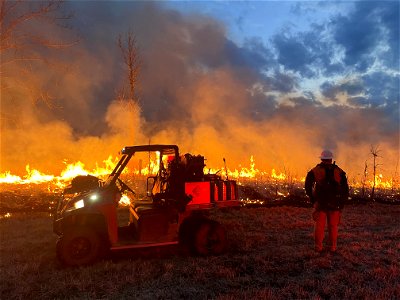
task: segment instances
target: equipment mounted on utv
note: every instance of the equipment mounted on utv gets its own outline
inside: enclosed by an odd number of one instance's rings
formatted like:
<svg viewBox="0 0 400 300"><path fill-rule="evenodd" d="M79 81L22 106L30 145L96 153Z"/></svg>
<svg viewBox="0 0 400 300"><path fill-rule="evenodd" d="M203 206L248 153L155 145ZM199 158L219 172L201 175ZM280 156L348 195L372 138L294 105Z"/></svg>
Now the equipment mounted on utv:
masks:
<svg viewBox="0 0 400 300"><path fill-rule="evenodd" d="M187 154L180 156L177 145L142 145L122 148L122 156L114 169L104 182L93 176L77 176L65 190L57 206L54 219L53 230L59 237L56 247L57 257L63 264L75 266L91 264L105 256L107 252L128 249L158 247L178 244L192 253L200 255L221 254L226 250L227 245L225 229L221 224L207 217L207 213L211 208L239 207L236 182L232 180L222 180L217 174L204 174L204 157ZM158 165L156 176L148 175L145 181L146 193L143 197L135 192L140 176L130 174L129 164L134 156L140 153L157 153ZM117 207L121 197L129 198L129 221L127 225L119 226L118 221ZM128 179L130 175L134 180Z"/></svg>

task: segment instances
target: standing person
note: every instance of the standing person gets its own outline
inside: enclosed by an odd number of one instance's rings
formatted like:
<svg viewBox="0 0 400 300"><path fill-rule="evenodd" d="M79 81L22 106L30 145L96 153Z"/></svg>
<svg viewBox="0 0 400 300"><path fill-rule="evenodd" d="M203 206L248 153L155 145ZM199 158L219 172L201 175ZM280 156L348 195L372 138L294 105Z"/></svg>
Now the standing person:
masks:
<svg viewBox="0 0 400 300"><path fill-rule="evenodd" d="M315 222L315 231L314 235L315 241L315 251L321 253L323 250L323 243L326 220L328 223L328 235L329 239L328 246L328 250L333 253L337 250L338 227L342 210L344 206L344 201L348 198L349 190L346 173L335 164L335 162L332 163L333 153L328 150L324 150L320 155L321 162L307 173L305 184L306 193L314 207L313 218Z"/></svg>

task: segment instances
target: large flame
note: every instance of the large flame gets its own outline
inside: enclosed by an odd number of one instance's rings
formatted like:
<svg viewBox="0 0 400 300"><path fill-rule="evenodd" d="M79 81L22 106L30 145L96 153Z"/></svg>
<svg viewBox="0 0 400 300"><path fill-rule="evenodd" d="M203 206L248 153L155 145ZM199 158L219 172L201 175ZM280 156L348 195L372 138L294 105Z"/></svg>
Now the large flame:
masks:
<svg viewBox="0 0 400 300"><path fill-rule="evenodd" d="M103 166L96 163L96 167L92 170L86 169L85 164L80 161L68 164L66 166L60 175L47 174L35 169L31 169L30 164L26 165L26 170L27 174L22 177L13 174L9 171L0 174L0 183L12 183L19 184L40 183L52 181L63 182L69 181L73 178L79 175L91 175L99 177L104 177L111 173L118 161L118 158L115 158L110 155L107 159L103 161ZM269 176L274 179L281 180L286 180L286 175L282 173L278 174L273 168L269 174L268 172L259 170L256 166L254 157L250 156L250 167L241 166L232 170L224 168L209 168L208 173L217 173L221 172L221 176L238 179L243 178L247 178L252 179L263 176ZM142 175L146 176L151 174L155 174L158 169L159 154L157 154L155 159L150 159L147 165L142 168L138 168L130 170L127 167L123 172L137 175Z"/></svg>
<svg viewBox="0 0 400 300"><path fill-rule="evenodd" d="M58 175L50 174L46 174L38 170L31 168L29 164L26 165L26 175L21 177L8 171L0 174L0 184L37 184L47 182L51 182L60 187L62 187L69 183L73 178L79 175L92 175L100 178L104 178L111 173L119 159L110 155L101 165L96 163L96 167L91 170L87 169L81 161L74 162L66 165L63 171ZM304 182L305 178L297 178L285 173L279 172L274 168L269 171L257 169L254 156L250 156L249 166L240 166L232 170L225 167L217 168L208 168L208 172L213 174L218 173L224 178L229 178L239 180L244 179L265 180L285 182ZM148 164L142 167L130 169L125 167L124 173L145 176L151 175L156 173L158 169L159 159L159 152L154 159L149 159ZM400 184L391 178L386 180L382 174L375 175L375 187L382 189L391 189L396 188ZM374 183L373 179L367 181L363 184L359 182L352 182L352 186L359 187L365 185L373 187Z"/></svg>
<svg viewBox="0 0 400 300"><path fill-rule="evenodd" d="M381 174L379 174L375 176L375 187L385 189L392 189L394 186L393 178L392 178L388 180L384 180L383 175ZM370 182L369 180L369 184L372 188L374 186L374 182L372 179Z"/></svg>
<svg viewBox="0 0 400 300"><path fill-rule="evenodd" d="M92 170L88 170L85 168L85 164L79 161L71 164L66 164L66 166L59 176L52 174L46 174L38 170L31 168L29 164L26 167L26 174L22 177L13 174L9 171L0 174L0 183L17 184L37 184L47 182L53 182L60 186L62 186L73 178L79 175L86 175L90 174L98 177L102 177L108 175L112 170L117 162L118 161L110 156L108 159L103 161L104 165L101 167L96 164L96 168Z"/></svg>

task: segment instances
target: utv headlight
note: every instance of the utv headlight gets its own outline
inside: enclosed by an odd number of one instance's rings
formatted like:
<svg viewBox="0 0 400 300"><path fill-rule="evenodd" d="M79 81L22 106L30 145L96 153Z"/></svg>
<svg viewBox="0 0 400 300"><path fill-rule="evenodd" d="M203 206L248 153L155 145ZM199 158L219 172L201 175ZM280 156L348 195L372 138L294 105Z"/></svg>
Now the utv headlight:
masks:
<svg viewBox="0 0 400 300"><path fill-rule="evenodd" d="M97 200L98 200L99 197L98 194L95 193L95 194L90 195L89 199L93 202Z"/></svg>
<svg viewBox="0 0 400 300"><path fill-rule="evenodd" d="M85 200L81 199L74 203L74 208L77 209L83 208L85 206L84 201Z"/></svg>

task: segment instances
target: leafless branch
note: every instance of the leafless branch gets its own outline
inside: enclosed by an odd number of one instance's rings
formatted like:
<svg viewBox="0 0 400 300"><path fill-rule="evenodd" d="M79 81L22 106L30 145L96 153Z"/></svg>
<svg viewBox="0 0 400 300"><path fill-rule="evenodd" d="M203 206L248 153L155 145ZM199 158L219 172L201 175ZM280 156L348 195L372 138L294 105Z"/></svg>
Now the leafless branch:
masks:
<svg viewBox="0 0 400 300"><path fill-rule="evenodd" d="M11 16L10 20L7 22L7 16L10 16L15 9L19 6L25 2L23 1L12 1L2 0L1 7L0 15L1 25L1 41L10 37L15 28L21 25L30 20L41 18L48 18L54 21L58 17L49 17L48 15L60 9L63 2L62 0L52 0L45 2L37 2L41 3L34 8L27 11L22 11L18 14Z"/></svg>
<svg viewBox="0 0 400 300"><path fill-rule="evenodd" d="M52 37L47 33L53 30L43 31L37 25L54 26L54 28L65 27L62 22L70 19L73 15L64 13L62 9L64 0L27 1L25 0L0 0L0 58L1 74L3 81L9 81L9 83L2 82L1 90L7 89L11 94L13 87L17 86L20 91L24 90L28 97L32 98L32 102L42 101L49 106L53 106L54 97L50 95L49 91L39 87L33 87L29 80L25 80L32 77L34 70L43 63L49 70L59 65L57 59L52 59L52 56L48 56L43 50L49 51L53 49L58 50L73 46L78 43L78 39L66 41L59 37ZM21 76L16 76L15 69L18 69Z"/></svg>
<svg viewBox="0 0 400 300"><path fill-rule="evenodd" d="M379 145L373 146L375 145L371 145L370 149L370 153L373 157L373 185L371 193L371 199L374 199L374 196L376 184L376 171L378 167L381 165L377 163L377 158L380 157L379 154L382 151L379 149Z"/></svg>
<svg viewBox="0 0 400 300"><path fill-rule="evenodd" d="M139 75L141 62L140 62L138 50L136 40L132 32L130 31L126 33L124 38L119 34L118 41L118 46L120 49L122 54L123 60L125 64L128 68L129 98L137 101L137 91L138 77Z"/></svg>

